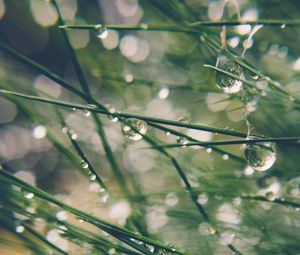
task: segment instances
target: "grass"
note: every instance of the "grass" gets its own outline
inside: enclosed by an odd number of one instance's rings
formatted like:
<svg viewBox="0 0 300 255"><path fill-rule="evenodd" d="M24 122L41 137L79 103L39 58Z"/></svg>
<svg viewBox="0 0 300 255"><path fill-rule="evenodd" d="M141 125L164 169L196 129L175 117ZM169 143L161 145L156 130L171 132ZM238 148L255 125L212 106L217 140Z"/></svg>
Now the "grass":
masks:
<svg viewBox="0 0 300 255"><path fill-rule="evenodd" d="M51 38L58 59L63 60L66 55L74 73L63 75L41 63L49 56L46 49L46 58L33 57L15 48L5 37L0 43L0 49L7 62L3 70L7 71L0 82L0 95L16 107L18 113L14 121L3 124L3 132L12 127L31 129L38 126L46 127L45 139L51 146L46 151L29 149L38 155L36 163L29 156L29 151L22 156L8 157L14 140L3 139L8 152L1 150L0 197L1 247L7 251L23 252L27 250L34 254L161 254L294 254L298 251L299 193L298 163L299 145L299 92L292 85L297 82L291 64L297 53L296 42L286 40L285 36L295 37L293 31L299 28L300 22L291 15L281 19L235 19L241 15L229 3L226 8L234 13L229 19L210 21L193 11L193 4L207 13L207 6L189 1L178 2L140 1L147 21L136 24L109 24L97 22L84 9L94 4L80 2L80 14L90 20L87 24L67 23L61 2L53 0L46 4L57 16L57 22L50 28L58 42ZM244 55L243 47L231 48L220 43L219 32L226 27L227 36L247 40L247 35L240 35L233 28L242 25L263 25L266 34L258 33L254 35L255 43ZM270 142L277 145L276 162L269 170L261 172L250 167L242 146L258 145L263 150L257 152L258 160L267 160L263 151ZM284 59L289 65L278 62L287 72L277 72L271 55L262 45L267 44L270 50L276 39L292 49ZM146 45L153 51L147 59L135 62L126 51L125 38L141 39L136 45ZM120 36L120 52L116 49L109 51L95 42L97 29L106 29ZM242 92L226 95L215 86L217 73L228 80L243 83ZM58 98L51 94L51 90L39 91L28 76L45 76L63 91ZM243 76L236 75L215 64L218 57L224 55L243 70ZM84 49L76 50L72 39L76 32L93 32L91 42ZM125 125L142 137L141 141L117 140L122 130L114 131L117 125ZM39 180L35 186L17 176L24 168ZM131 123L131 118L146 122L149 129L144 133ZM168 89L167 98L159 98L156 93L162 88ZM257 105L253 112L247 112L247 103L255 100ZM57 156L53 168L48 172L52 154ZM8 6L18 8L27 4L10 2ZM123 74L130 70L132 81L128 82ZM20 71L22 65L23 80L12 73ZM193 119L185 121L177 117L185 114ZM113 215L113 209L121 200L123 204ZM24 142L22 136L15 146L22 148ZM296 12L296 3L285 6ZM70 115L81 120L73 124ZM240 5L242 12L252 7ZM209 106L209 96L217 99ZM126 207L131 211L122 219ZM118 106L113 112L108 103ZM210 110L223 104L222 110ZM160 66L154 73L158 76L152 75L155 65ZM158 47L156 40L167 45ZM69 198L70 202L61 198L61 194ZM153 112L150 106L159 103ZM173 111L167 111L169 102ZM97 215L90 212L98 208ZM75 188L73 182L81 184ZM259 11L263 4L257 4ZM38 227L41 220L44 227ZM91 130L85 129L87 123ZM63 219L57 215L66 215Z"/></svg>

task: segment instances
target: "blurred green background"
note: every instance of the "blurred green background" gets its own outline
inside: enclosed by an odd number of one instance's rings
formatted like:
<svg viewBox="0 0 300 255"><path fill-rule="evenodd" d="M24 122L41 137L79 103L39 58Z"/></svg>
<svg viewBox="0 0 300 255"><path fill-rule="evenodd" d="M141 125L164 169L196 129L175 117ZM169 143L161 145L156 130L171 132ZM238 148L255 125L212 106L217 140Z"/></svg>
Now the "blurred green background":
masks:
<svg viewBox="0 0 300 255"><path fill-rule="evenodd" d="M101 119L114 154L126 178L128 187L135 197L145 194L144 215L148 230L151 236L166 243L171 243L193 254L232 254L224 244L229 238L245 254L300 254L299 236L300 220L299 212L294 208L271 203L242 199L247 195L264 195L271 190L276 197L300 203L299 194L299 145L277 145L277 161L269 171L255 172L244 162L240 162L209 149L199 147L170 149L184 170L211 219L225 235L221 238L209 234L206 226L186 192L179 177L170 161L144 141L131 142L122 134L119 122L112 122L104 115ZM67 34L83 68L93 97L103 104L108 104L118 110L175 120L183 117L194 123L248 132L244 114L245 107L239 95L225 95L216 85L214 71L204 68L203 64L215 65L218 55L198 34L157 31L143 31L109 30L106 38L100 40L92 30L68 30ZM135 212L119 187L112 172L92 118L80 110L62 109L64 120L77 135L77 141L114 196L104 203L99 200L90 182L76 170L74 166L45 136L49 129L64 145L71 149L71 145L64 133L52 106L31 101L22 102L46 121L47 125L32 121L15 103L0 96L0 163L10 169L16 176L53 194L67 203L124 227L127 218ZM236 11L231 1L223 10L221 1L185 0L85 0L57 0L58 4L66 24L182 24L203 20L237 19ZM14 48L63 77L80 91L80 86L58 23L58 16L52 4L42 0L0 0L0 38L2 42ZM254 35L245 54L245 59L257 70L269 76L295 95L300 97L300 28L296 27L263 27ZM299 103L273 89L266 81L258 80L257 85L262 94L247 98L251 111L248 116L254 134L276 137L300 136ZM85 104L83 100L0 49L0 79L13 91L29 94L47 95L60 100ZM299 18L300 1L258 1L236 0L244 20L264 19L291 20ZM227 44L239 57L243 51L252 27L245 25L227 28ZM172 127L201 141L232 139L228 136L207 132ZM161 143L176 143L179 138L148 126L148 134ZM81 248L61 239L52 241L48 234L48 239L72 254L84 254ZM219 42L220 27L204 27L198 30ZM240 145L222 146L226 151L243 158L243 151ZM1 246L5 254L25 254L23 250ZM252 79L253 74L245 72L247 78Z"/></svg>

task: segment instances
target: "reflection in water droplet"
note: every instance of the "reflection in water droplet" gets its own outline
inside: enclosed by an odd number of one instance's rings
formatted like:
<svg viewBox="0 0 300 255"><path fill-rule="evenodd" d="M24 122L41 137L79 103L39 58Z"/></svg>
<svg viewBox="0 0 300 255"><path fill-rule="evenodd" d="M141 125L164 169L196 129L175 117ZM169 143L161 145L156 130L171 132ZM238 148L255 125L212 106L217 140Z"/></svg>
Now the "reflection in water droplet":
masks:
<svg viewBox="0 0 300 255"><path fill-rule="evenodd" d="M106 38L108 34L108 30L100 24L98 24L98 26L97 24L95 28L96 30L96 34L99 39L104 39Z"/></svg>
<svg viewBox="0 0 300 255"><path fill-rule="evenodd" d="M295 98L293 96L289 96L289 100L291 101L295 101Z"/></svg>
<svg viewBox="0 0 300 255"><path fill-rule="evenodd" d="M237 79L232 78L225 74L218 72L217 71L216 78L216 82L218 87L222 89L225 93L230 94L236 93L240 91L242 87L243 83L243 82ZM217 67L236 76L237 76L242 79L244 79L244 74L241 67L231 60L230 60L225 56L220 56L218 59L217 63Z"/></svg>
<svg viewBox="0 0 300 255"><path fill-rule="evenodd" d="M115 254L116 253L116 249L114 248L112 248L108 250L108 254L111 255Z"/></svg>
<svg viewBox="0 0 300 255"><path fill-rule="evenodd" d="M244 151L245 157L249 165L254 169L258 171L265 171L272 167L276 160L276 152L274 143L266 142L267 143L262 143L250 144L246 145Z"/></svg>
<svg viewBox="0 0 300 255"><path fill-rule="evenodd" d="M87 169L89 167L88 163L86 163L83 159L80 163L82 168Z"/></svg>
<svg viewBox="0 0 300 255"><path fill-rule="evenodd" d="M147 124L145 121L133 118L131 118L126 120L127 123L122 123L122 124L121 128L124 135L125 136L129 139L133 141L137 141L142 139L144 137L141 135L145 135L147 131ZM139 132L136 132L137 131Z"/></svg>
<svg viewBox="0 0 300 255"><path fill-rule="evenodd" d="M214 234L216 233L216 229L213 226L207 222L204 222L200 224L198 228L198 232L202 235L209 235Z"/></svg>

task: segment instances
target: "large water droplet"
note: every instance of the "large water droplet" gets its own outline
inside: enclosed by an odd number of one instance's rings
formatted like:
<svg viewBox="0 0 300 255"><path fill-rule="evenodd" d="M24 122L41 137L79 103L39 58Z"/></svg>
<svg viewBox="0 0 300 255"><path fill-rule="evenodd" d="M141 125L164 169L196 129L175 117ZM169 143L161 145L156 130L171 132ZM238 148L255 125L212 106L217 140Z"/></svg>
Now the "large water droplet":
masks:
<svg viewBox="0 0 300 255"><path fill-rule="evenodd" d="M243 83L243 82L237 79L232 78L227 75L223 74L224 73L217 72L216 77L216 82L218 87L222 89L225 93L230 94L236 93L240 91L242 87ZM226 56L220 56L218 59L217 67L224 70L225 71L237 76L242 79L244 78L244 74L242 68L233 61L228 59Z"/></svg>
<svg viewBox="0 0 300 255"><path fill-rule="evenodd" d="M145 135L147 131L147 124L145 121L133 118L127 119L126 123L122 123L122 124L121 128L124 135L129 139L133 141L136 141L141 140L143 136L141 135ZM138 132L134 131L137 130Z"/></svg>
<svg viewBox="0 0 300 255"><path fill-rule="evenodd" d="M245 157L249 165L254 169L258 171L265 171L272 167L276 160L276 152L274 143L266 142L267 143L262 143L250 144L246 145L244 151Z"/></svg>

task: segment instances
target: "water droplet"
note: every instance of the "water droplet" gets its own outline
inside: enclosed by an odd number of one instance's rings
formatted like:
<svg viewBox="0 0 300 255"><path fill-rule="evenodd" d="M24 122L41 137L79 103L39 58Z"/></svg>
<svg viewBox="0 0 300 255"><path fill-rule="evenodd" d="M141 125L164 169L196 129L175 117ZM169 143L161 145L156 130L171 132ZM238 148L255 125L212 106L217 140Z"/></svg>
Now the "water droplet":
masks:
<svg viewBox="0 0 300 255"><path fill-rule="evenodd" d="M69 132L71 136L72 141L73 140L76 140L78 137L77 133L73 130L70 130Z"/></svg>
<svg viewBox="0 0 300 255"><path fill-rule="evenodd" d="M101 24L97 24L99 25L96 25L95 30L96 28L96 34L99 39L104 39L106 38L108 34L108 30L103 26Z"/></svg>
<svg viewBox="0 0 300 255"><path fill-rule="evenodd" d="M81 167L85 169L87 169L89 167L88 163L83 160L80 162Z"/></svg>
<svg viewBox="0 0 300 255"><path fill-rule="evenodd" d="M89 175L89 179L92 181L96 180L96 175L91 173Z"/></svg>
<svg viewBox="0 0 300 255"><path fill-rule="evenodd" d="M63 127L62 130L62 132L66 134L68 132L68 128L67 127Z"/></svg>
<svg viewBox="0 0 300 255"><path fill-rule="evenodd" d="M237 79L232 78L225 74L218 72L217 72L216 76L216 80L217 86L223 90L226 94L231 94L239 92L242 88L243 82ZM224 70L225 71L237 76L242 79L244 79L244 74L241 67L238 65L233 61L224 56L220 56L218 59L217 67Z"/></svg>
<svg viewBox="0 0 300 255"><path fill-rule="evenodd" d="M271 191L268 191L265 195L268 200L270 201L274 201L276 199L276 195Z"/></svg>
<svg viewBox="0 0 300 255"><path fill-rule="evenodd" d="M259 75L255 75L251 77L255 80L258 80L259 79Z"/></svg>
<svg viewBox="0 0 300 255"><path fill-rule="evenodd" d="M208 200L208 196L205 194L202 194L198 195L197 203L202 205L206 204Z"/></svg>
<svg viewBox="0 0 300 255"><path fill-rule="evenodd" d="M222 157L223 160L228 160L229 159L229 155L228 154L224 154Z"/></svg>
<svg viewBox="0 0 300 255"><path fill-rule="evenodd" d="M90 111L86 109L84 109L83 112L84 116L88 117L89 116L91 115L91 111Z"/></svg>
<svg viewBox="0 0 300 255"><path fill-rule="evenodd" d="M164 202L166 206L171 207L175 206L178 203L179 199L177 195L175 194L177 193L172 192L167 194Z"/></svg>
<svg viewBox="0 0 300 255"><path fill-rule="evenodd" d="M168 131L164 134L166 134L166 136L170 136L172 134Z"/></svg>
<svg viewBox="0 0 300 255"><path fill-rule="evenodd" d="M118 117L114 116L113 114L117 113L116 112L115 108L108 104L105 105L105 106L107 110L110 114L107 115L108 119L112 121L112 122L116 122L118 121Z"/></svg>
<svg viewBox="0 0 300 255"><path fill-rule="evenodd" d="M124 135L129 139L133 141L138 141L142 139L144 137L141 135L145 135L147 131L147 124L145 121L133 118L131 118L126 120L127 123L122 123L122 124L121 128ZM138 132L134 131L137 130Z"/></svg>
<svg viewBox="0 0 300 255"><path fill-rule="evenodd" d="M198 232L203 235L208 235L215 234L216 232L216 228L214 228L211 224L207 222L204 222L200 224L198 228Z"/></svg>
<svg viewBox="0 0 300 255"><path fill-rule="evenodd" d="M207 148L206 151L208 154L212 152L212 148Z"/></svg>
<svg viewBox="0 0 300 255"><path fill-rule="evenodd" d="M249 165L254 169L258 171L265 171L272 167L276 160L276 152L274 143L267 142L265 143L247 144L245 147L244 151L245 157Z"/></svg>
<svg viewBox="0 0 300 255"><path fill-rule="evenodd" d="M188 144L188 140L186 138L182 137L178 137L177 139L177 143L181 144L182 146L182 148L188 147L185 145Z"/></svg>
<svg viewBox="0 0 300 255"><path fill-rule="evenodd" d="M279 27L282 29L284 29L285 28L287 24L283 24Z"/></svg>
<svg viewBox="0 0 300 255"><path fill-rule="evenodd" d="M166 99L169 95L170 92L169 88L168 88L164 87L166 88L161 88L158 93L158 97L161 99Z"/></svg>
<svg viewBox="0 0 300 255"><path fill-rule="evenodd" d="M15 230L17 233L21 233L24 232L25 229L24 226L20 225L18 226L17 226Z"/></svg>
<svg viewBox="0 0 300 255"><path fill-rule="evenodd" d="M145 244L145 248L151 252L154 252L155 251L155 247L154 246L149 244Z"/></svg>

